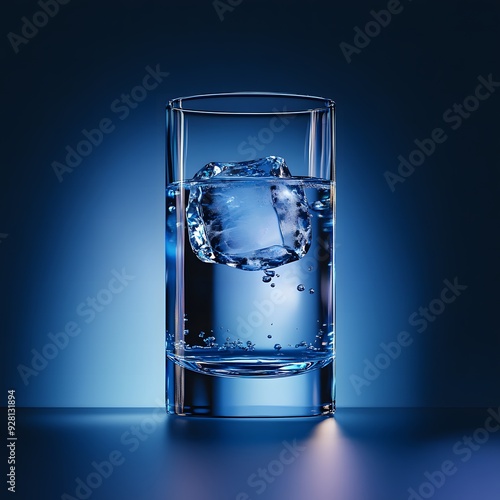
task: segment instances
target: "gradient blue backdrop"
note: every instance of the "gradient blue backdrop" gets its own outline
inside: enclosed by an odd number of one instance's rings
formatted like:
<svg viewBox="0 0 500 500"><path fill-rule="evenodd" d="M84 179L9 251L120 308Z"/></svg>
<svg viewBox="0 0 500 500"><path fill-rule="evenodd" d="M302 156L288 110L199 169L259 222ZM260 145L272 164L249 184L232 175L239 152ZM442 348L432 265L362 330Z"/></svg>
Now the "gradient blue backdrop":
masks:
<svg viewBox="0 0 500 500"><path fill-rule="evenodd" d="M0 239L2 394L15 387L19 406L152 406L164 399L164 105L170 98L198 93L250 90L303 93L333 98L337 103L338 224L337 229L337 293L338 405L343 406L484 406L500 404L497 313L499 270L498 207L498 122L500 91L493 94L392 194L382 174L387 170L396 171L400 154L407 158L415 139L427 138L435 127L443 127L442 112L474 92L479 74L500 81L498 54L500 9L497 2L402 2L404 9L348 64L338 44L353 43L355 25L362 28L372 18L369 10L386 8L386 2L244 1L220 20L210 0L154 2L124 1L94 2L72 0L15 54L5 34L20 33L23 15L30 19L40 7L33 1L10 2L2 16L2 165L0 177L0 233L9 235ZM116 128L60 183L50 164L64 161L67 146L75 147L83 137L81 130L95 128L103 118L111 119ZM374 361L382 342L391 342L405 329L415 341L374 380L356 392L350 376L363 376L365 360ZM439 296L445 279L455 278L469 288L420 334L408 322L409 315ZM33 348L39 351L71 320L81 325L81 332L25 386L17 366L31 366ZM124 120L110 106L142 81L148 66L170 73ZM113 269L135 277L87 324L77 306L108 286Z"/></svg>

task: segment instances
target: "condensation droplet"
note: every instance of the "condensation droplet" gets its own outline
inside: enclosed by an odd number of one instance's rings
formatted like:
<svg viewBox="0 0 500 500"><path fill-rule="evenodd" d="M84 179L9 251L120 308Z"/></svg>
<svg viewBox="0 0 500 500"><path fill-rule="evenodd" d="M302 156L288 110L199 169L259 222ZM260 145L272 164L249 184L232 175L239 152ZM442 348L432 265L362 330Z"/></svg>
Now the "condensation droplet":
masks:
<svg viewBox="0 0 500 500"><path fill-rule="evenodd" d="M301 292L305 290L305 286L303 284L299 284L297 287L297 290Z"/></svg>

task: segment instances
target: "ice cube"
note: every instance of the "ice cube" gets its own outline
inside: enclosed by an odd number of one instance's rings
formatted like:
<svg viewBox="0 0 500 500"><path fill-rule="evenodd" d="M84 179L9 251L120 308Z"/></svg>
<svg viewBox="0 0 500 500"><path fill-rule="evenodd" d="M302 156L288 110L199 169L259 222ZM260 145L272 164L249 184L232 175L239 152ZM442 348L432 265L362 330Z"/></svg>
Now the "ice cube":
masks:
<svg viewBox="0 0 500 500"><path fill-rule="evenodd" d="M282 158L272 156L254 161L237 163L209 163L194 176L191 186L187 209L187 219L189 238L193 251L202 262L225 264L232 267L253 271L274 268L302 258L310 247L312 231L307 202L303 189L297 181L292 179L286 163Z"/></svg>
<svg viewBox="0 0 500 500"><path fill-rule="evenodd" d="M213 162L209 163L196 173L192 180L206 180L217 176L219 179L229 177L290 177L291 175L287 166L283 158L272 156L250 161L235 163L225 163Z"/></svg>

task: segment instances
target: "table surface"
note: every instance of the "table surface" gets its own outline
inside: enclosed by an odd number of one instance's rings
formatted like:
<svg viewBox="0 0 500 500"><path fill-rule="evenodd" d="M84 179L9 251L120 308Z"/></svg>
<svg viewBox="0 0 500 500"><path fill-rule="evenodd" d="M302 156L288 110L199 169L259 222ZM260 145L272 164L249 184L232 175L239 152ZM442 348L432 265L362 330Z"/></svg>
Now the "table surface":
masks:
<svg viewBox="0 0 500 500"><path fill-rule="evenodd" d="M8 484L3 484L1 498L36 499L204 500L333 499L345 500L450 499L499 500L500 493L500 407L477 409L339 408L334 418L263 419L219 419L167 416L162 408L120 409L16 409L15 474L16 496L7 495ZM4 472L10 450L4 446ZM6 408L1 411L7 423Z"/></svg>

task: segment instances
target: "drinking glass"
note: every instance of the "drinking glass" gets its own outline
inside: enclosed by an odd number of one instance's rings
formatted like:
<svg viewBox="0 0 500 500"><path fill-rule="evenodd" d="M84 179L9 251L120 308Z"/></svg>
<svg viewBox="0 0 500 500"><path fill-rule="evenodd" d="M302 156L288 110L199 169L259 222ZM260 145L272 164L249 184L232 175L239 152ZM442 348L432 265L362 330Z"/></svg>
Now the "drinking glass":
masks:
<svg viewBox="0 0 500 500"><path fill-rule="evenodd" d="M173 99L167 107L166 236L166 383L167 412L172 414L223 417L286 417L332 414L335 409L335 293L334 280L335 186L335 108L333 100L309 96L248 92L202 95Z"/></svg>

